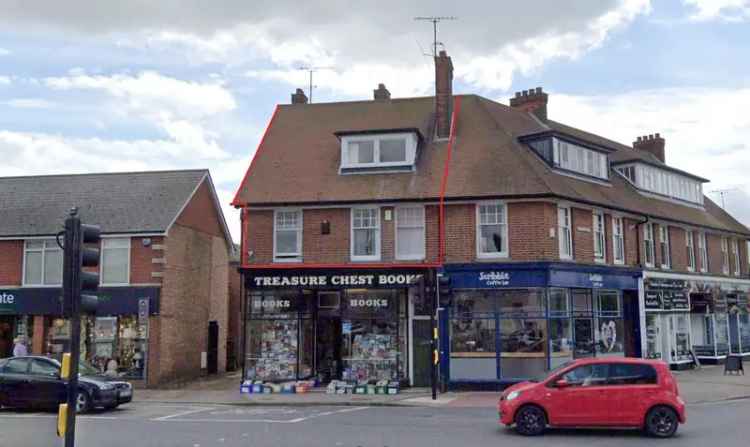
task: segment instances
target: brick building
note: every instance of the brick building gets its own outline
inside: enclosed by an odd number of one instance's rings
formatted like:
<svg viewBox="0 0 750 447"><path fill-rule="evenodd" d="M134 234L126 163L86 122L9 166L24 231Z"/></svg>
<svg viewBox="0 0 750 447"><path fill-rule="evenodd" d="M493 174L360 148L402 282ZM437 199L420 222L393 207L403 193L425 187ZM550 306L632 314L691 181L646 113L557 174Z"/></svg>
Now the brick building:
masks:
<svg viewBox="0 0 750 447"><path fill-rule="evenodd" d="M664 139L658 134L637 138L631 147L563 124L547 116L548 95L540 88L517 93L508 106L476 95L452 95L453 61L443 51L436 59L435 97L392 98L383 84L374 93L374 100L309 104L301 90L292 96L292 105L278 105L233 203L242 210L241 268L247 292L246 377L282 380L310 376L350 379L396 378L414 384L426 384L430 361L428 320L433 294L425 295L438 274L449 278L452 292L439 300L441 380L450 385L506 382L534 376L574 357L614 355L659 357L677 367L687 361L690 350L707 360L721 361L729 352L750 353L747 294L750 286L749 230L703 195L702 186L707 180L666 164Z"/></svg>
<svg viewBox="0 0 750 447"><path fill-rule="evenodd" d="M54 240L70 208L77 206L83 222L101 225L100 306L95 316L84 317L82 324L82 355L93 365L102 366L111 358L117 359L120 374L130 379L143 380L148 385L187 379L226 369L229 258L233 246L208 170L15 177L0 178L0 295L5 298L0 305L0 357L9 356L11 340L19 334L27 337L31 353L58 356L69 349L69 322L61 318L62 252Z"/></svg>

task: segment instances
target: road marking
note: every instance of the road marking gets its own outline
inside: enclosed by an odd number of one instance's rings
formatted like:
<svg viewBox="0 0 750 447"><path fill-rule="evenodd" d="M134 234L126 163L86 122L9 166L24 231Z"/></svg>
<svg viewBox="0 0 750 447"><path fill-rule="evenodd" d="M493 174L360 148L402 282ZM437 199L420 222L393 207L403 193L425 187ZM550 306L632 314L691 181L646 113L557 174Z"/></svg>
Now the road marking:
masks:
<svg viewBox="0 0 750 447"><path fill-rule="evenodd" d="M183 417L187 415L194 414L207 411L214 410L214 407L187 407L193 409L164 416L157 418L149 419L152 421L160 421L173 420L179 417Z"/></svg>
<svg viewBox="0 0 750 447"><path fill-rule="evenodd" d="M265 423L292 424L306 421L315 418L364 410L371 407L354 407L345 409L316 413L307 416L288 420L268 419L222 419L200 418L178 418L178 416L185 416L179 414L157 419L152 419L152 421L167 422L189 422L194 423L198 422L213 423ZM195 411L187 414L197 413L199 411Z"/></svg>

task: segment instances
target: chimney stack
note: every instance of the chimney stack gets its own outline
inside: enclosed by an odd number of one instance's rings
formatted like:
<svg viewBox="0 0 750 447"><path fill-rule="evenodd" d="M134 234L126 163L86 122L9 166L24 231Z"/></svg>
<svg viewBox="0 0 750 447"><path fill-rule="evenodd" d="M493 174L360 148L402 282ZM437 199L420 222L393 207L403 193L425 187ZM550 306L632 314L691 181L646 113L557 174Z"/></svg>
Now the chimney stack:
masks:
<svg viewBox="0 0 750 447"><path fill-rule="evenodd" d="M291 103L294 104L306 104L308 103L308 99L303 90L298 88L297 88L295 93L291 94Z"/></svg>
<svg viewBox="0 0 750 447"><path fill-rule="evenodd" d="M638 138L633 143L633 148L637 150L642 150L650 153L653 155L663 163L665 163L665 139L661 137L659 133L649 135L636 137Z"/></svg>
<svg viewBox="0 0 750 447"><path fill-rule="evenodd" d="M453 74L453 67L451 59L443 49L435 59L435 104L436 132L438 138L447 138L450 136L453 100L452 88Z"/></svg>
<svg viewBox="0 0 750 447"><path fill-rule="evenodd" d="M390 100L391 96L390 93L383 83L379 83L377 89L373 90L373 94L375 102L376 101L383 101Z"/></svg>
<svg viewBox="0 0 750 447"><path fill-rule="evenodd" d="M543 121L547 121L547 112L548 94L542 91L542 87L538 87L534 89L525 90L515 93L515 97L510 99L510 103L511 107L517 108L533 114Z"/></svg>

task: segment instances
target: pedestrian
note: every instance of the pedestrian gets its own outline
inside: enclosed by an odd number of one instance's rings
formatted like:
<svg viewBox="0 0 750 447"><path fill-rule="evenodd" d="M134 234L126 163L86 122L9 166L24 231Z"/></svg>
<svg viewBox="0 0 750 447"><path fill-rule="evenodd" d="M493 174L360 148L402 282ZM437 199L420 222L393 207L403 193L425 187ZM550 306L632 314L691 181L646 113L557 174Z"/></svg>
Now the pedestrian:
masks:
<svg viewBox="0 0 750 447"><path fill-rule="evenodd" d="M14 340L13 357L23 356L28 356L28 351L27 347L25 343L25 337L22 335L15 338Z"/></svg>

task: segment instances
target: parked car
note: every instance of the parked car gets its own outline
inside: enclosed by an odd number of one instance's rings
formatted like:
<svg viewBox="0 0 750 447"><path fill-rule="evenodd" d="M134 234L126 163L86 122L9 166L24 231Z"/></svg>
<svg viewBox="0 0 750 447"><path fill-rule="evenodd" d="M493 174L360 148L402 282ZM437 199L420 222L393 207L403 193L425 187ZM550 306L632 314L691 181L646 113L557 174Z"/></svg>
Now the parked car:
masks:
<svg viewBox="0 0 750 447"><path fill-rule="evenodd" d="M498 405L500 423L514 427L518 433L530 436L542 434L547 427L596 427L641 428L653 436L663 438L674 436L679 424L686 422L685 403L680 397L677 384L666 363L661 361L626 358L607 357L575 360L561 365L541 381L519 383L508 388L502 393Z"/></svg>
<svg viewBox="0 0 750 447"><path fill-rule="evenodd" d="M37 356L26 356L0 359L0 406L23 408L55 408L67 400L67 382L60 378L61 363L53 359ZM95 369L82 362L79 366L79 388L76 407L80 414L95 408L115 409L118 405L132 401L133 391L130 383L102 375Z"/></svg>

